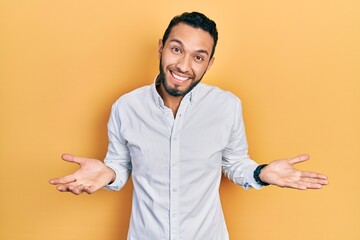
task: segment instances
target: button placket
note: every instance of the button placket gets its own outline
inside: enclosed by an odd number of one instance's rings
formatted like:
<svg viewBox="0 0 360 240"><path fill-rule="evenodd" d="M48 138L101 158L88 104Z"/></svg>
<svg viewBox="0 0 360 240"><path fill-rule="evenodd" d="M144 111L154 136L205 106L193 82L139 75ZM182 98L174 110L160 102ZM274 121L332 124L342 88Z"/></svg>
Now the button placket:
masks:
<svg viewBox="0 0 360 240"><path fill-rule="evenodd" d="M170 169L170 236L171 240L179 239L180 233L179 234L180 229L179 214L179 203L180 199L179 195L180 177L179 165L180 161L180 135L183 123L183 114L188 105L189 101L182 101L179 107L177 116L174 120L174 123L172 131L171 140L171 147Z"/></svg>
<svg viewBox="0 0 360 240"><path fill-rule="evenodd" d="M179 233L179 217L178 219L179 211L179 194L178 190L179 186L179 169L175 166L173 166L173 164L179 161L179 151L180 145L177 137L175 137L178 131L177 132L178 126L176 119L175 122L173 130L173 134L171 143L170 176L170 213L171 217L170 222L170 229L171 239L174 239Z"/></svg>

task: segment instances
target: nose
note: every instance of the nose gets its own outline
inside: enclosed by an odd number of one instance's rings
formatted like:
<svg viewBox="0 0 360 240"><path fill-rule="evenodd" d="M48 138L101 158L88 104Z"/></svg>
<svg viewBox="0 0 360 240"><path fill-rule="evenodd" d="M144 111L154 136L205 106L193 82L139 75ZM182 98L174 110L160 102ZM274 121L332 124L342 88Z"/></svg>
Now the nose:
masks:
<svg viewBox="0 0 360 240"><path fill-rule="evenodd" d="M189 56L184 55L180 57L176 65L177 69L182 73L188 73L190 68L191 60Z"/></svg>

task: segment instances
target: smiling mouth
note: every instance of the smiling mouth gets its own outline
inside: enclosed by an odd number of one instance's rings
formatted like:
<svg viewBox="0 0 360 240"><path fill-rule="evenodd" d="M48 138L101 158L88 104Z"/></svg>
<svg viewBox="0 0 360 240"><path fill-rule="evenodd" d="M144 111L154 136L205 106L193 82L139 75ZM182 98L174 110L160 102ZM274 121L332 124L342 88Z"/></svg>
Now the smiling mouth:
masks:
<svg viewBox="0 0 360 240"><path fill-rule="evenodd" d="M183 82L188 80L191 78L189 77L185 77L178 75L172 71L170 69L170 72L173 78L179 82Z"/></svg>

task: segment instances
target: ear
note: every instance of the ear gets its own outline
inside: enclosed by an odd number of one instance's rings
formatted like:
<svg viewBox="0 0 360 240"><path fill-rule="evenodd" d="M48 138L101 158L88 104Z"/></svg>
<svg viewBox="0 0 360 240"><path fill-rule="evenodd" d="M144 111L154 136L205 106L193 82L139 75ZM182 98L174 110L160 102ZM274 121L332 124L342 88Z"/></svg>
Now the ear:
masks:
<svg viewBox="0 0 360 240"><path fill-rule="evenodd" d="M159 39L158 44L158 54L159 60L161 58L163 47L163 43L162 39Z"/></svg>
<svg viewBox="0 0 360 240"><path fill-rule="evenodd" d="M207 67L207 71L210 69L215 60L215 59L213 56L209 62L208 66Z"/></svg>

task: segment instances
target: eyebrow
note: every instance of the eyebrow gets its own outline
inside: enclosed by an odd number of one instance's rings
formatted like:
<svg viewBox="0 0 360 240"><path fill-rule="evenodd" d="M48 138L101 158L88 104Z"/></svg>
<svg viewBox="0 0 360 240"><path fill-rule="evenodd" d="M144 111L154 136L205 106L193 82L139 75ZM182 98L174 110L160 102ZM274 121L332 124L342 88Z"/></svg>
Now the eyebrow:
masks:
<svg viewBox="0 0 360 240"><path fill-rule="evenodd" d="M171 42L175 42L179 44L183 47L184 45L180 40L176 39L172 39L172 40L169 41ZM209 55L208 51L206 50L200 49L195 51L199 53L205 53L203 54Z"/></svg>

